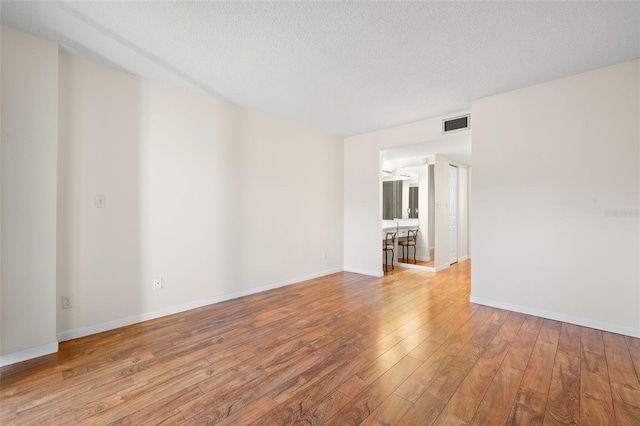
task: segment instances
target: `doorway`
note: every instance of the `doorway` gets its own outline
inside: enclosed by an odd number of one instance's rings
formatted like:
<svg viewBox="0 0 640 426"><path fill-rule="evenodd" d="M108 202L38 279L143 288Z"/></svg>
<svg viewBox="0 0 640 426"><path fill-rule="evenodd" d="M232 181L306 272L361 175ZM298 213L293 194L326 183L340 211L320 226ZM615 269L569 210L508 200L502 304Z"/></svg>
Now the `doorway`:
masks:
<svg viewBox="0 0 640 426"><path fill-rule="evenodd" d="M396 248L407 236L402 233L410 229L419 229L416 245L418 247L416 260L410 255L409 263L403 258L402 251L397 251L394 264L398 266L429 270L436 272L448 268L451 264L468 259L468 238L469 232L467 219L468 199L468 171L471 160L471 143L469 135L456 135L437 140L386 149L381 151L381 189L380 208L383 212L382 232L392 228L397 231ZM384 190L394 187L385 181L403 179L402 196L389 197L397 201L402 198L402 217L398 214L397 207L385 206L389 200L384 194ZM417 174L417 179L406 179L413 174ZM384 215L385 212L394 211L392 215Z"/></svg>

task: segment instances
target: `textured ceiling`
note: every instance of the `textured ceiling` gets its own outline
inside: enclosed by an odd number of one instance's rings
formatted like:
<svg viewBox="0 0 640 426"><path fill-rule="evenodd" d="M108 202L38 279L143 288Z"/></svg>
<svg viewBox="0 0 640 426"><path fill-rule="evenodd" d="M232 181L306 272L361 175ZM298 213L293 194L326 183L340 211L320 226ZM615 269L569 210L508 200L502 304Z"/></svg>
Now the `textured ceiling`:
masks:
<svg viewBox="0 0 640 426"><path fill-rule="evenodd" d="M0 20L2 24L58 42L63 50L94 62L187 89L194 90L298 124L340 136L350 136L470 108L471 100L640 57L640 2L240 2L151 1L129 2L19 2L1 1Z"/></svg>

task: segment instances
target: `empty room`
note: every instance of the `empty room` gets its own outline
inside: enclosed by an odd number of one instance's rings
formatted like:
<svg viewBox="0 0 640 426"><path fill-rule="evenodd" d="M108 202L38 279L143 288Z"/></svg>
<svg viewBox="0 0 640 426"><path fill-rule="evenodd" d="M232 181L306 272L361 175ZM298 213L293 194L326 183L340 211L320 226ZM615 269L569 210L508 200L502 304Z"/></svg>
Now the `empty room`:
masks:
<svg viewBox="0 0 640 426"><path fill-rule="evenodd" d="M510 2L425 2L11 1L0 0L0 424L7 425L131 424L326 425L640 425L640 1Z"/></svg>

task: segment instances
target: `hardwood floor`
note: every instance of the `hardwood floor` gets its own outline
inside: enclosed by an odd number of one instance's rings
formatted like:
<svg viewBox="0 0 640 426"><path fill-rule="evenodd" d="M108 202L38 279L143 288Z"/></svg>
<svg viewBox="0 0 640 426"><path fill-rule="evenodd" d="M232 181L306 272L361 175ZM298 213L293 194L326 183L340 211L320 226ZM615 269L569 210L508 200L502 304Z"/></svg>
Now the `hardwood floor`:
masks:
<svg viewBox="0 0 640 426"><path fill-rule="evenodd" d="M340 273L294 285L63 343L59 353L0 369L0 424L84 424L97 425L190 424L273 425L306 424L349 425L449 425L453 424L508 425L640 425L640 340L614 334L469 303L469 260L437 274L396 267L382 278Z"/></svg>
<svg viewBox="0 0 640 426"><path fill-rule="evenodd" d="M411 256L407 256L407 260L401 257L398 258L398 263L405 263L416 264L420 266L433 267L434 267L435 263L434 262L434 250L430 248L430 261L416 260L415 262L414 260Z"/></svg>

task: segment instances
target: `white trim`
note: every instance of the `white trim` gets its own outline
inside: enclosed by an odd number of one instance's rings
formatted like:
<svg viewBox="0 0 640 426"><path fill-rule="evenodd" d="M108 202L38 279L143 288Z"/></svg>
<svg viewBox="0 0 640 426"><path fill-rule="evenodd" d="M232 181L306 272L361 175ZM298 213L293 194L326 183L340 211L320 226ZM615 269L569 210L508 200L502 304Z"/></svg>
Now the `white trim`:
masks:
<svg viewBox="0 0 640 426"><path fill-rule="evenodd" d="M42 356L52 354L58 352L58 341L14 352L0 355L0 366L4 366L17 363Z"/></svg>
<svg viewBox="0 0 640 426"><path fill-rule="evenodd" d="M458 262L462 262L469 259L469 257L467 256L463 256L459 258L458 261Z"/></svg>
<svg viewBox="0 0 640 426"><path fill-rule="evenodd" d="M384 276L384 272L383 270L377 271L361 269L357 268L345 267L343 272L348 272L371 276L376 277L380 277Z"/></svg>
<svg viewBox="0 0 640 426"><path fill-rule="evenodd" d="M446 263L435 267L435 272L440 272L438 271L444 270L450 267L450 264Z"/></svg>
<svg viewBox="0 0 640 426"><path fill-rule="evenodd" d="M554 312L544 310L532 307L514 304L506 302L482 298L474 296L470 296L470 302L473 303L512 311L554 320L582 326L638 338L640 338L640 328L636 328L585 318Z"/></svg>
<svg viewBox="0 0 640 426"><path fill-rule="evenodd" d="M431 256L416 256L416 259L422 261L428 262L432 260L430 257ZM394 264L396 264L398 257L399 259L399 254L397 251L396 254L394 257ZM413 258L410 254L409 256L409 260L412 260Z"/></svg>
<svg viewBox="0 0 640 426"><path fill-rule="evenodd" d="M435 270L433 267L423 266L415 264L407 263L397 263L396 266L403 268L409 269L420 270L430 272L435 272Z"/></svg>
<svg viewBox="0 0 640 426"><path fill-rule="evenodd" d="M76 329L61 332L57 334L58 341L61 342L94 334L142 322L178 313L221 302L254 294L324 276L343 271L343 268L334 268L306 275L253 288L210 298L197 300L179 305L172 306L154 311L135 315L115 320Z"/></svg>

